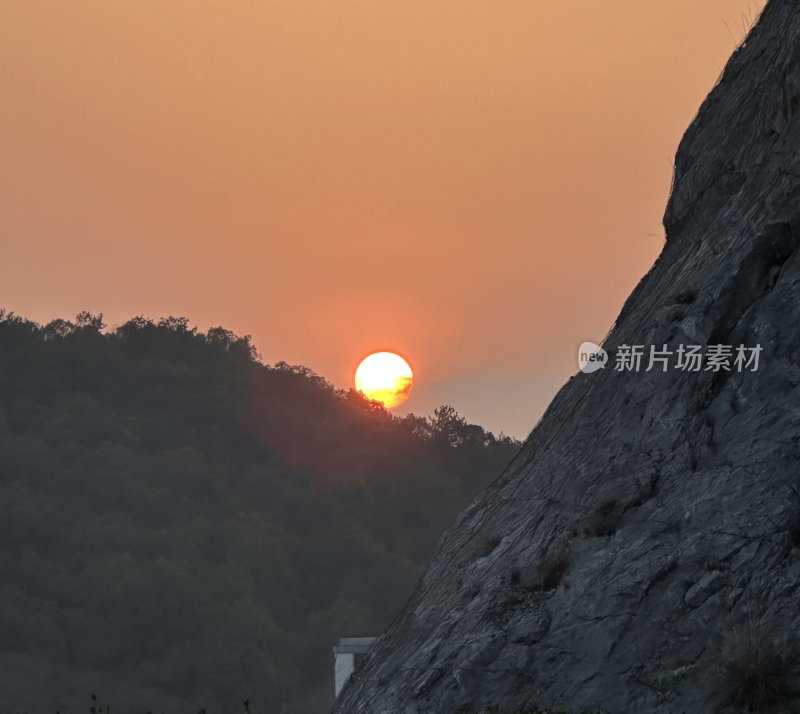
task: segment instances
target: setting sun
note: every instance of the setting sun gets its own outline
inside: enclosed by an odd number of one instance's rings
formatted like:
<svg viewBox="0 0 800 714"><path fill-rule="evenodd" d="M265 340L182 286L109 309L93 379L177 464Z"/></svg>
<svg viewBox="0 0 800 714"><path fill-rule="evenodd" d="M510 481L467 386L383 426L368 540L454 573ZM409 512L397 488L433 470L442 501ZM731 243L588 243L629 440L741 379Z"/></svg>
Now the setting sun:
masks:
<svg viewBox="0 0 800 714"><path fill-rule="evenodd" d="M408 363L399 355L389 352L377 352L366 357L359 365L356 371L354 380L356 389L370 399L381 402L388 410L405 403L411 392L413 384L413 373Z"/></svg>

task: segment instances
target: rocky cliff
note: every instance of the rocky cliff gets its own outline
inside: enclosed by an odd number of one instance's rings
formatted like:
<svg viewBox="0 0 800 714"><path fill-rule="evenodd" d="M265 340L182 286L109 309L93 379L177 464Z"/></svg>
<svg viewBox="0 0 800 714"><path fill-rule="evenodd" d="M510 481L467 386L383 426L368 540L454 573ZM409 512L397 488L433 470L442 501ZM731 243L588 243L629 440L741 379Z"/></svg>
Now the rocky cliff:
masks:
<svg viewBox="0 0 800 714"><path fill-rule="evenodd" d="M337 714L482 712L491 707L510 712L537 707L545 711L661 712L694 714L752 709L783 711L799 706L795 636L800 622L800 390L800 6L797 0L772 0L745 42L736 52L679 145L672 192L665 216L667 239L660 259L631 295L604 344L610 358L606 369L575 376L563 387L507 472L466 510L442 540L438 553L409 603L336 703ZM640 371L614 368L629 346L645 346ZM738 346L761 347L758 368L736 360ZM686 366L687 346L698 346L704 362L699 370ZM662 352L673 353L647 371L651 346ZM730 360L718 345L733 347Z"/></svg>

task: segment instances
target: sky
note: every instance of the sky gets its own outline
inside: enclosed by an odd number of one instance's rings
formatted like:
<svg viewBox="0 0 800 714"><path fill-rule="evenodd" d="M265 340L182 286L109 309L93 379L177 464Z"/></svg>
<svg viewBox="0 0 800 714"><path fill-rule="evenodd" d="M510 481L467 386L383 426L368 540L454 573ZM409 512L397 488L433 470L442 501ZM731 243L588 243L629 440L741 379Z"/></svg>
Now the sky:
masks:
<svg viewBox="0 0 800 714"><path fill-rule="evenodd" d="M0 305L42 323L86 309L102 313L111 327L135 316L184 315L203 330L218 324L252 337L264 361L306 364L339 387L349 387L359 359L372 351L395 350L411 362L417 382L402 412L427 413L448 402L469 420L518 437L526 436L563 382L576 371L577 344L605 336L630 291L655 259L663 243L662 218L678 141L764 0L560 1L548 0L72 0L0 0Z"/></svg>

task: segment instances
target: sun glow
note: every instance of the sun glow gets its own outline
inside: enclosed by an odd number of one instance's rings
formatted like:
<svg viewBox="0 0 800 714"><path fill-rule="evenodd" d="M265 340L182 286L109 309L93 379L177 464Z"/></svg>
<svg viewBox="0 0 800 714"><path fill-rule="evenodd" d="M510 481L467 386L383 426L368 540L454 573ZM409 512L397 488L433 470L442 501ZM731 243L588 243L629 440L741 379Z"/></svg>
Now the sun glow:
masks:
<svg viewBox="0 0 800 714"><path fill-rule="evenodd" d="M413 373L408 363L400 356L391 352L377 352L366 357L359 365L355 373L355 389L370 399L381 402L387 409L392 409L404 403L410 395L413 385Z"/></svg>

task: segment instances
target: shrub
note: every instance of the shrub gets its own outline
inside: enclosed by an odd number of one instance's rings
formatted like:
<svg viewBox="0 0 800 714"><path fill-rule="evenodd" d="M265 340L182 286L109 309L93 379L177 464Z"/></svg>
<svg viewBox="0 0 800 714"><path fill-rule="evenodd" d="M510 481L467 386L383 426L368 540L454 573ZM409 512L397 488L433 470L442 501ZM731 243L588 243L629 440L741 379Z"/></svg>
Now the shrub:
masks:
<svg viewBox="0 0 800 714"><path fill-rule="evenodd" d="M786 530L793 547L800 547L800 492L793 488L794 493L794 497L792 501L792 507L786 523Z"/></svg>
<svg viewBox="0 0 800 714"><path fill-rule="evenodd" d="M485 557L491 554L499 545L502 539L498 534L491 534L484 538L479 549L479 553L480 557Z"/></svg>
<svg viewBox="0 0 800 714"><path fill-rule="evenodd" d="M538 589L547 592L555 589L562 581L569 569L572 561L572 556L568 549L564 548L559 548L550 552L542 558L539 567Z"/></svg>
<svg viewBox="0 0 800 714"><path fill-rule="evenodd" d="M769 637L751 626L743 637L737 639L727 654L725 665L731 700L735 705L744 707L749 711L763 711L767 708L784 701L792 694L789 685L790 664L788 654L784 651Z"/></svg>
<svg viewBox="0 0 800 714"><path fill-rule="evenodd" d="M481 711L481 714L607 714L604 710L596 709L583 709L578 712L568 712L561 710L544 709L537 706L525 706L521 708L507 709L500 709L496 707L490 707ZM473 714L473 710L466 706L456 710L453 714Z"/></svg>
<svg viewBox="0 0 800 714"><path fill-rule="evenodd" d="M586 531L589 535L599 537L609 536L614 534L618 530L621 519L620 509L615 501L611 500L604 503L592 513L588 520L586 527Z"/></svg>
<svg viewBox="0 0 800 714"><path fill-rule="evenodd" d="M467 600L472 600L481 592L479 585L474 583L465 588L463 591L464 598Z"/></svg>
<svg viewBox="0 0 800 714"><path fill-rule="evenodd" d="M800 507L798 505L790 515L786 527L788 536L793 547L800 547Z"/></svg>

